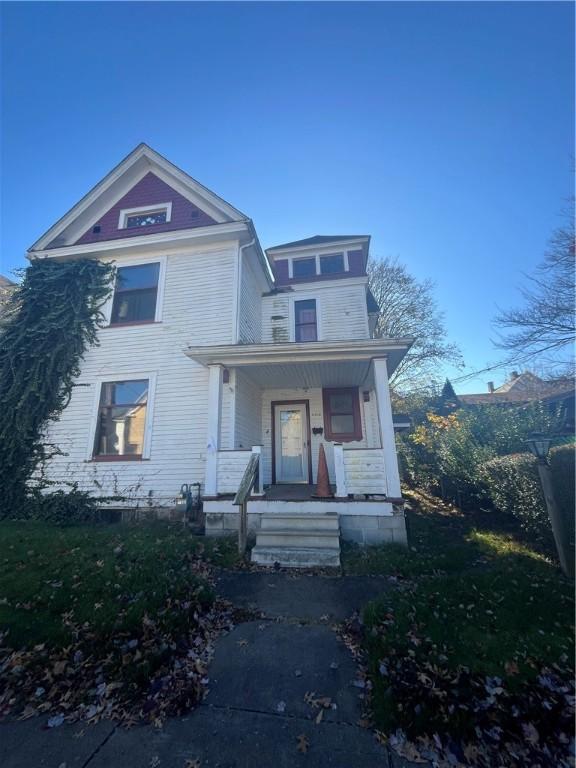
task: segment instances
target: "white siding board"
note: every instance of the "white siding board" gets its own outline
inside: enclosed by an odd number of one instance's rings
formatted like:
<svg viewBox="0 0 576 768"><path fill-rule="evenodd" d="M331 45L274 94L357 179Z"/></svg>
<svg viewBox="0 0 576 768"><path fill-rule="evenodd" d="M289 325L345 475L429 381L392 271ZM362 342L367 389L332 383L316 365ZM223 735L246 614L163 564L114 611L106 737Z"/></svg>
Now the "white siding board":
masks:
<svg viewBox="0 0 576 768"><path fill-rule="evenodd" d="M346 481L346 489L349 494L371 494L386 495L384 456L382 449L366 450L359 450L349 449L345 447L343 452Z"/></svg>
<svg viewBox="0 0 576 768"><path fill-rule="evenodd" d="M243 371L235 370L235 443L234 448L251 448L255 445L260 445L262 441L262 408L261 403L262 391Z"/></svg>
<svg viewBox="0 0 576 768"><path fill-rule="evenodd" d="M262 293L259 281L254 273L249 255L244 252L242 258L239 322L239 343L260 343L261 339L262 317Z"/></svg>
<svg viewBox="0 0 576 768"><path fill-rule="evenodd" d="M53 458L47 468L49 480L62 484L73 479L82 488L98 495L112 495L120 490L129 496L128 503L170 504L184 482L203 482L207 424L207 370L186 357L184 350L189 343L226 344L232 342L233 318L232 314L235 273L235 248L167 256L162 322L151 325L102 329L99 333L100 346L89 349L85 355L80 376L69 404L59 421L50 425L46 439L59 445L67 455ZM87 461L90 425L96 393L96 379L140 372L156 372L156 389L149 461L97 462ZM224 395L221 428L223 441L231 441L230 396ZM143 257L142 261L154 261L154 257Z"/></svg>
<svg viewBox="0 0 576 768"><path fill-rule="evenodd" d="M312 283L303 285L292 286L293 291L262 297L262 343L281 343L293 340L295 331L291 326L293 315L290 306L290 302L312 298L318 299L318 314L319 340L327 340L366 339L370 337L366 304L366 289L364 284L341 284L336 280L330 286L319 286Z"/></svg>

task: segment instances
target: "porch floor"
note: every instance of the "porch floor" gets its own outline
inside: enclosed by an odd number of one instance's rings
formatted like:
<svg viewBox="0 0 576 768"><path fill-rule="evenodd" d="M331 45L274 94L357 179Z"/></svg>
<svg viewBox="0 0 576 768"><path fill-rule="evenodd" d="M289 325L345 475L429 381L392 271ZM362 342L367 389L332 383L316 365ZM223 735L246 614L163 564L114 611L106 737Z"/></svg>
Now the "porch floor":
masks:
<svg viewBox="0 0 576 768"><path fill-rule="evenodd" d="M275 484L265 488L264 495L266 499L271 500L298 501L311 500L315 500L314 495L316 490L316 486L312 484ZM332 493L335 493L335 487L331 486Z"/></svg>

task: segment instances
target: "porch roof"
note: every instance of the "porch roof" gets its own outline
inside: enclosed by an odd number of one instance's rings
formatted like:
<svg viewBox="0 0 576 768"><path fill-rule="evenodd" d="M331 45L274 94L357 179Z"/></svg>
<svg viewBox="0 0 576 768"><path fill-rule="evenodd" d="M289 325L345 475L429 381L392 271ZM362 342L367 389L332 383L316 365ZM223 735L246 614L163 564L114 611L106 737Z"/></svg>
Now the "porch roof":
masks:
<svg viewBox="0 0 576 768"><path fill-rule="evenodd" d="M318 387L355 385L368 387L372 382L372 360L376 358L386 358L389 375L394 371L412 344L414 339L408 337L395 339L374 339L297 343L251 344L189 347L184 351L190 358L205 366L218 364L228 368L243 368L245 373L262 386L278 387L283 386Z"/></svg>

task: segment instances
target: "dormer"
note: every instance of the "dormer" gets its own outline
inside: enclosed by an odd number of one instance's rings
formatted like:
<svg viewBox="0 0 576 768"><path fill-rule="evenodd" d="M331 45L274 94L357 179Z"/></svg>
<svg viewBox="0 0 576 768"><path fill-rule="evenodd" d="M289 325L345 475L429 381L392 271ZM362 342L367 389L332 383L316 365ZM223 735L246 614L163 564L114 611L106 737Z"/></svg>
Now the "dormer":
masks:
<svg viewBox="0 0 576 768"><path fill-rule="evenodd" d="M332 235L334 236L318 235L309 238L279 245L265 250L272 268L277 287L330 280L336 280L353 277L366 277L366 269L370 237L362 235L352 236Z"/></svg>

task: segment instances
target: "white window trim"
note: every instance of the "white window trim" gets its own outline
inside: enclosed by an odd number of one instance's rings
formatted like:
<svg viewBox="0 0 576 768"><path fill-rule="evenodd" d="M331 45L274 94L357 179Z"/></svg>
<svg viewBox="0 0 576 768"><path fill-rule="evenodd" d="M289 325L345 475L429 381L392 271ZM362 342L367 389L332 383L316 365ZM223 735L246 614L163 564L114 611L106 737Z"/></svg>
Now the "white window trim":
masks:
<svg viewBox="0 0 576 768"><path fill-rule="evenodd" d="M127 219L129 216L146 214L166 210L166 223L171 222L172 202L167 202L154 205L143 206L129 209L124 209L120 210L118 225L118 229L127 229Z"/></svg>
<svg viewBox="0 0 576 768"><path fill-rule="evenodd" d="M343 253L344 270L344 274L350 272L348 250L337 250L328 252L312 254L303 254L296 256L287 257L288 265L288 275L289 279L294 279L293 268L293 262L296 261L306 259L315 259L316 265L316 272L314 276L325 276L321 273L320 258L322 256L329 256ZM343 273L330 273L326 277L330 278L330 275ZM300 279L305 280L305 278Z"/></svg>
<svg viewBox="0 0 576 768"><path fill-rule="evenodd" d="M322 321L321 300L317 295L309 295L302 294L289 297L289 314L290 336L290 341L295 343L295 302L302 301L315 300L316 304L316 315L317 337L317 341L323 341ZM309 342L300 342L303 343L311 343Z"/></svg>
<svg viewBox="0 0 576 768"><path fill-rule="evenodd" d="M135 266L158 263L159 269L156 304L154 322L162 322L164 298L166 267L167 257L163 255L146 259L136 257L115 262L116 268L127 266ZM103 313L105 320L104 328L115 328L118 324L111 324L111 319L112 309L115 292L115 286L103 309ZM134 323L133 327L140 327L140 323ZM130 327L130 322L125 327Z"/></svg>
<svg viewBox="0 0 576 768"><path fill-rule="evenodd" d="M150 458L152 429L156 388L156 372L134 372L128 373L112 372L95 379L95 393L86 454L86 460L91 461L95 459L94 446L98 417L100 398L103 384L121 381L141 380L148 379L148 397L147 401L142 460ZM122 458L114 460L118 463L122 463Z"/></svg>

